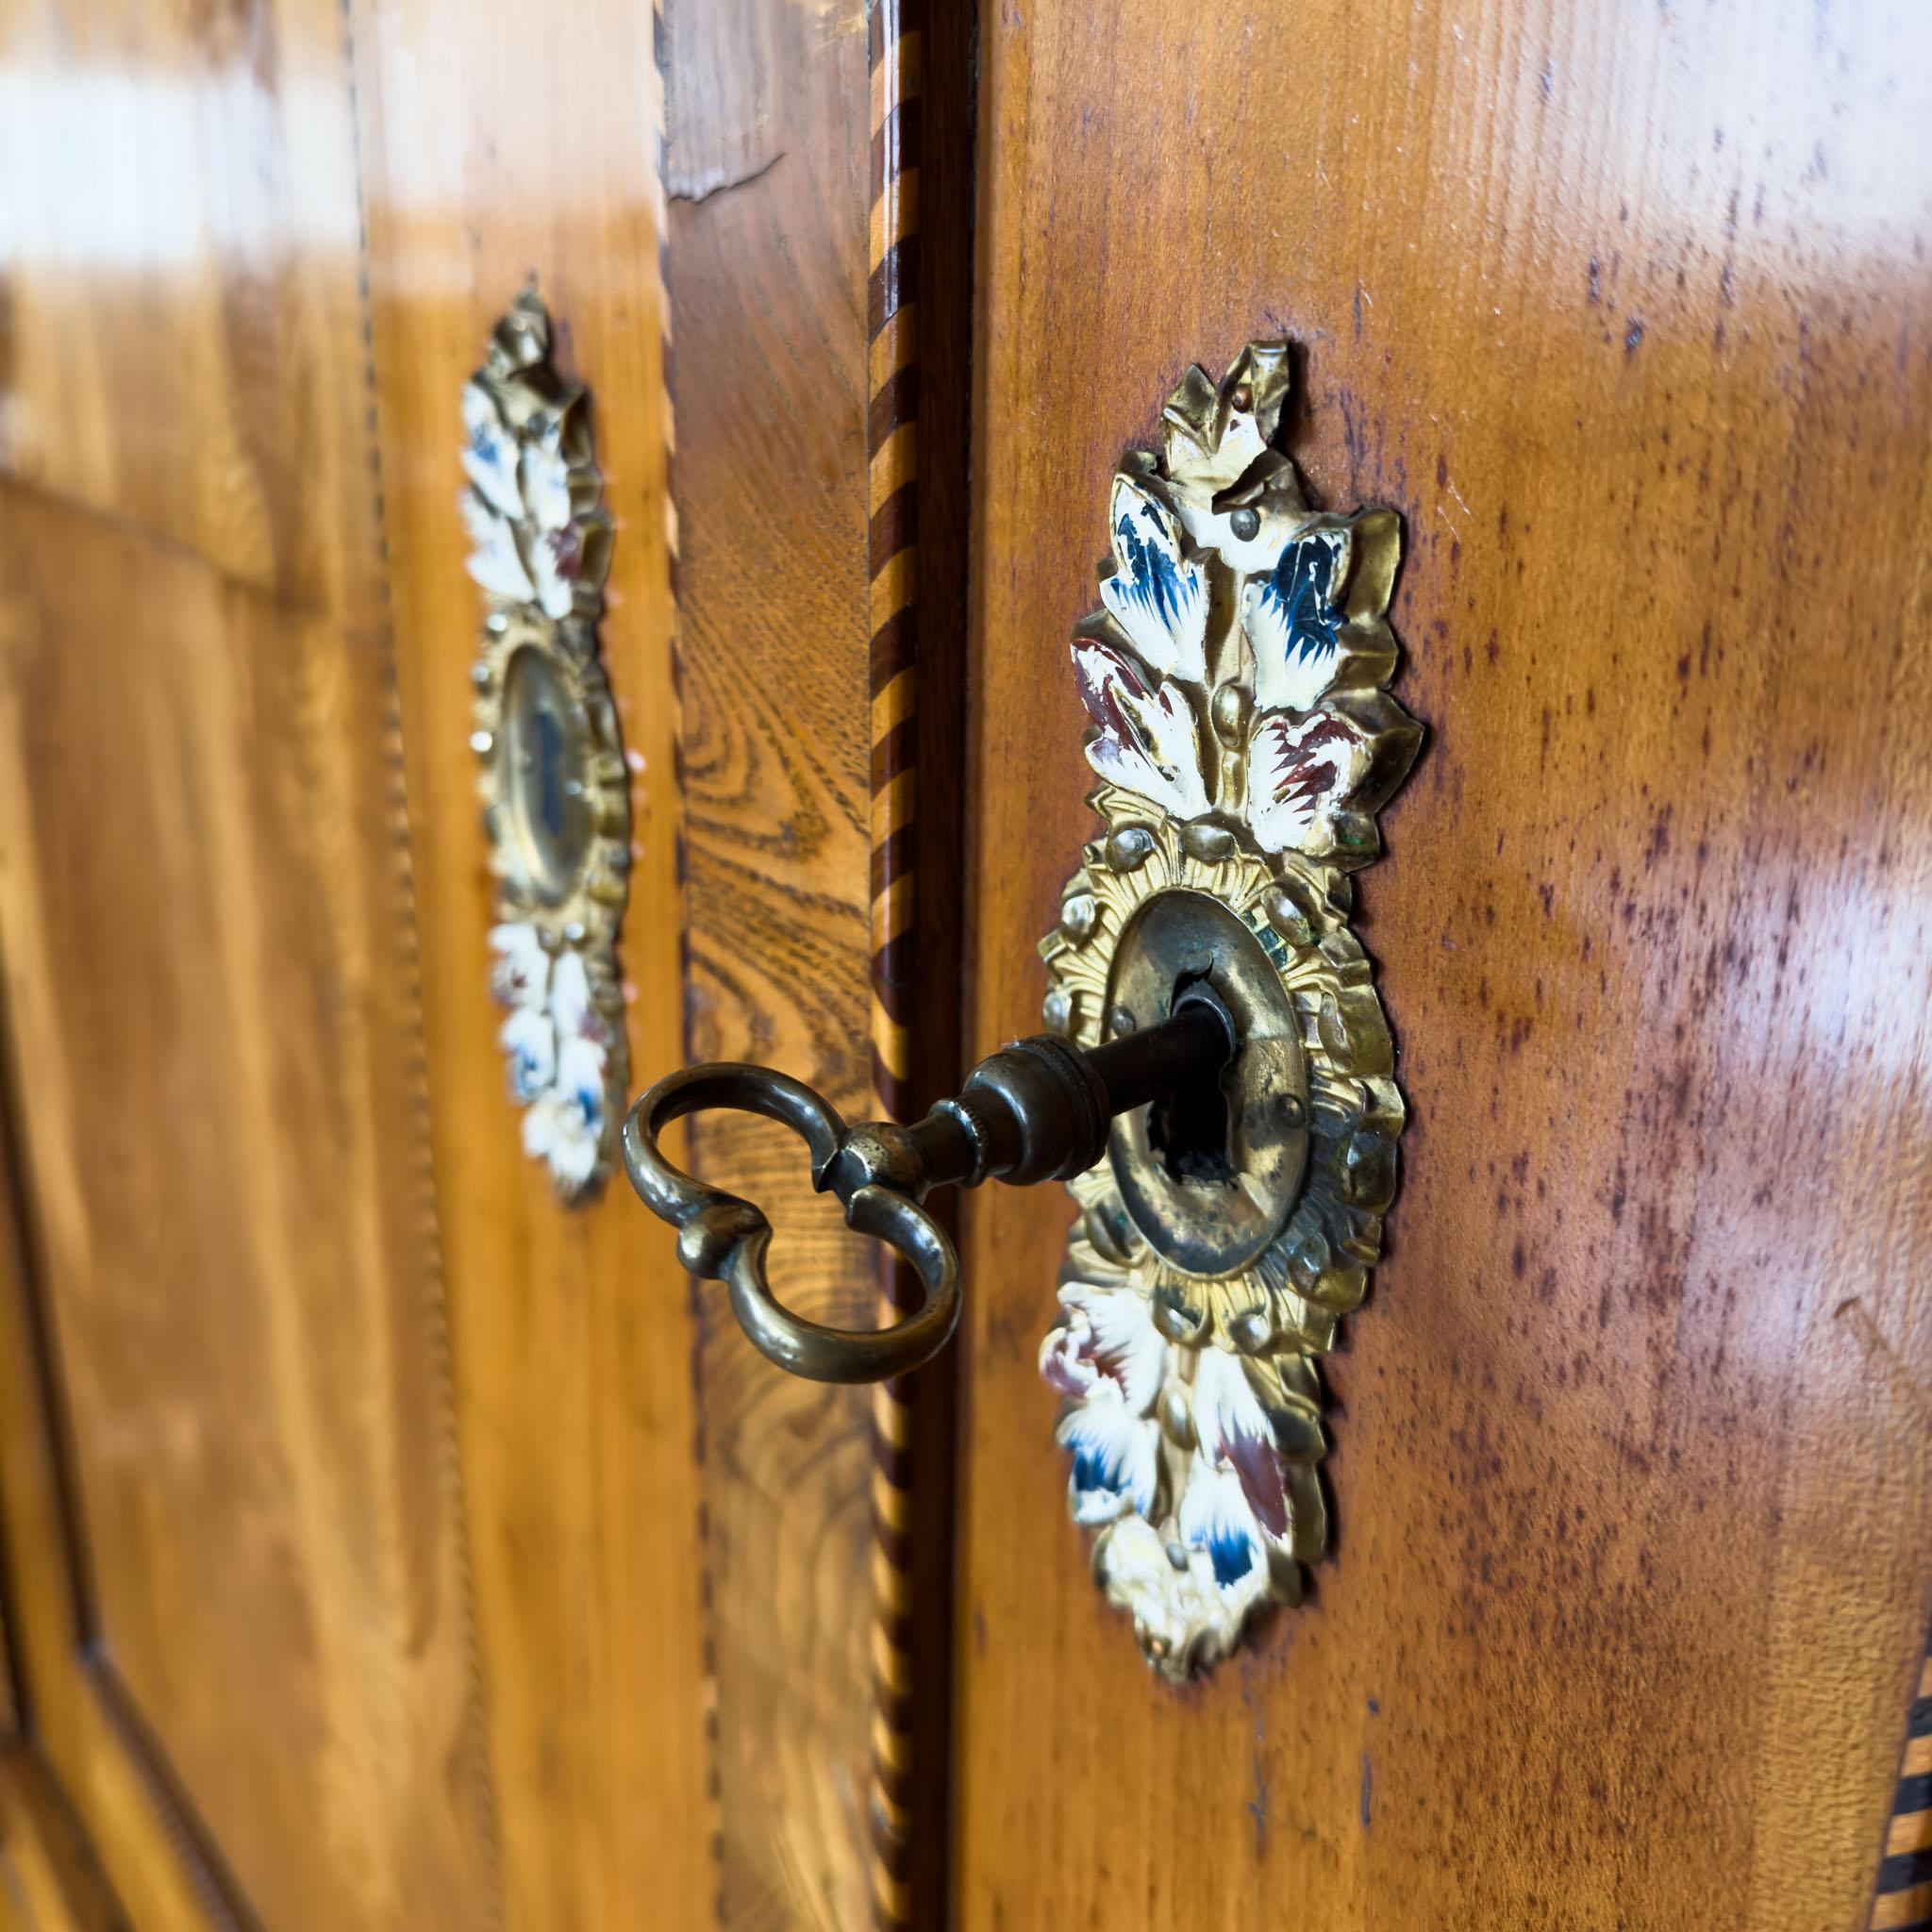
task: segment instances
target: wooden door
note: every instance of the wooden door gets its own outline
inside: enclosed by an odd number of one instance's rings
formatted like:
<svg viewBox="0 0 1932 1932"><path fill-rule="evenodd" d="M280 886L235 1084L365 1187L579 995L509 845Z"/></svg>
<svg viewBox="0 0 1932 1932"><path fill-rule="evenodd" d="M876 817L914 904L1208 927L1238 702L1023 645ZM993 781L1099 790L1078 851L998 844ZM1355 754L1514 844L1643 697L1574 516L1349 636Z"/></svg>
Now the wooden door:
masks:
<svg viewBox="0 0 1932 1932"><path fill-rule="evenodd" d="M558 361L596 388L595 431L619 525L603 645L638 758L632 879L642 907L662 906L675 864L669 598L652 20L588 4L530 44L497 9L273 0L224 9L23 3L0 10L6 254L0 293L0 898L8 1190L4 1270L5 1752L0 1752L0 1923L28 1926L456 1927L701 1924L715 1888L707 1815L698 1512L684 1294L643 1219L610 1199L573 1211L520 1150L489 991L492 887L476 808L470 669L484 612L463 565L461 394L500 313L533 276L560 318ZM681 1005L677 920L647 917L625 929L632 1052L645 1065L675 1054Z"/></svg>
<svg viewBox="0 0 1932 1932"><path fill-rule="evenodd" d="M867 1090L868 211L872 58L863 9L549 8L306 0L151 8L26 0L0 10L0 942L7 969L6 1691L0 1707L0 1924L573 1927L862 1923L878 1883L870 1816L875 1724L870 1402L766 1374L622 1187L572 1208L520 1146L490 983L496 894L478 811L475 664L485 610L465 568L462 394L508 306L531 287L551 316L558 379L584 383L612 542L600 646L629 760L628 904L618 935L630 1064L649 1075L699 1049L782 1057L856 1108ZM800 1306L860 1318L876 1292L869 1253L821 1211L774 1134L697 1143L704 1172L777 1199ZM955 58L943 113L963 133L967 62ZM924 1802L923 1845L943 1849L943 1808ZM936 198L965 221L966 166Z"/></svg>
<svg viewBox="0 0 1932 1932"><path fill-rule="evenodd" d="M62 1923L55 1898L24 1889L33 1819L67 1808L94 1848L100 1893L71 1873L72 1910L147 1926L480 1924L498 1900L432 1197L424 1156L420 1006L372 452L354 124L334 9L193 13L23 5L5 18L8 240L0 550L0 927L4 931L10 1201L4 1360L6 1549L24 1752L47 1802L8 1815L9 1909L29 1925Z"/></svg>
<svg viewBox="0 0 1932 1932"><path fill-rule="evenodd" d="M1905 1927L1932 1921L1922 1655L1928 1618L1927 770L1932 41L1909 8L1731 7L964 5L251 0L223 8L15 0L0 10L0 1925L419 1928L1239 1926ZM1039 1359L1074 1208L1058 1188L971 1195L957 1215L969 1309L951 1356L883 1400L781 1376L623 1187L569 1207L520 1145L489 980L497 898L476 806L477 589L465 575L461 393L508 304L534 284L560 380L585 382L612 545L599 639L628 759L628 900L617 938L633 1086L693 1058L770 1060L860 1114L903 1050L893 1104L951 1091L962 1062L1041 1024L1041 937L1095 825L1067 638L1095 604L1113 472L1192 362L1218 375L1251 340L1293 344L1282 442L1319 505L1400 514L1396 696L1427 733L1357 896L1409 1116L1384 1263L1324 1367L1331 1549L1288 1608L1185 1686L1152 1673L1091 1580ZM678 1156L774 1210L778 1291L822 1321L870 1321L880 1276L771 1126L711 1119Z"/></svg>
<svg viewBox="0 0 1932 1932"><path fill-rule="evenodd" d="M1887 1833L1932 1600L1926 1374L1932 1363L1932 1196L1926 1183L1932 634L1928 635L1932 41L1911 8L1520 5L1102 8L1048 1L990 7L982 18L969 1025L975 1050L1028 1025L1043 988L1033 951L1091 827L1079 714L1059 641L1093 605L1109 472L1124 447L1156 447L1160 404L1192 360L1214 375L1254 337L1297 344L1286 444L1322 507L1395 507L1406 555L1390 617L1405 654L1394 693L1429 733L1358 894L1410 1114L1385 1264L1326 1367L1334 1547L1308 1597L1182 1691L1149 1672L1087 1575L1035 1362L1070 1208L1048 1191L970 1201L959 1594L958 1910L962 1926L1859 1927L1924 1922L1924 1813Z"/></svg>

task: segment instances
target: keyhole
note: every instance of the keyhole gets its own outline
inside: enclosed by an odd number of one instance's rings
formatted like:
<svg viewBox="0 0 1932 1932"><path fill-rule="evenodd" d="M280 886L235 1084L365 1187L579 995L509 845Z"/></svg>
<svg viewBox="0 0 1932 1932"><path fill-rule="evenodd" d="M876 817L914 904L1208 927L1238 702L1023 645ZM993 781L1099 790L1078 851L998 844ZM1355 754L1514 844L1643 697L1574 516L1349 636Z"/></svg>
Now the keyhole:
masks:
<svg viewBox="0 0 1932 1932"><path fill-rule="evenodd" d="M554 713L546 709L538 711L535 718L535 742L530 758L534 762L541 825L551 839L560 841L566 834L564 757L564 736L558 720Z"/></svg>
<svg viewBox="0 0 1932 1932"><path fill-rule="evenodd" d="M1173 1179L1182 1183L1232 1186L1237 1178L1232 1159L1229 1108L1221 1082L1222 1070L1216 1069L1151 1103L1147 1116L1148 1145ZM1183 980L1175 988L1176 1002L1191 980Z"/></svg>

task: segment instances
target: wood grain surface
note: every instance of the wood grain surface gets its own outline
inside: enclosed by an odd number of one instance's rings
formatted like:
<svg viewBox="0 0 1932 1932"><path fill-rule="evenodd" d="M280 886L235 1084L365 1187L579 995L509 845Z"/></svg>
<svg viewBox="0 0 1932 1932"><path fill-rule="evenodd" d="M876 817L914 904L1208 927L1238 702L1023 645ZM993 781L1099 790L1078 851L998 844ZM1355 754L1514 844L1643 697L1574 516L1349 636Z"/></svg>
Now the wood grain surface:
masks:
<svg viewBox="0 0 1932 1932"><path fill-rule="evenodd" d="M127 1932L127 1922L106 1885L83 1831L41 1759L29 1744L14 1743L0 1748L0 1932Z"/></svg>
<svg viewBox="0 0 1932 1932"><path fill-rule="evenodd" d="M1412 1110L1388 1259L1329 1375L1337 1542L1306 1610L1275 1620L1245 1657L1179 1696L1150 1675L1087 1577L1035 1359L1070 1206L1045 1191L971 1203L960 1657L960 1923L967 1927L1231 1925L1846 1928L1866 1922L1932 1592L1932 1240L1927 963L1932 955L1932 37L1920 11L1887 8L1314 5L1220 10L1000 0L985 17L981 175L971 1048L1027 1027L1042 990L1032 950L1088 826L1079 715L1060 643L1093 597L1108 471L1192 358L1217 372L1249 337L1286 332L1305 348L1292 448L1322 503L1398 507L1409 555L1391 616L1407 657L1396 693L1432 732L1360 895Z"/></svg>
<svg viewBox="0 0 1932 1932"><path fill-rule="evenodd" d="M814 9L761 0L668 0L665 64L678 576L689 986L686 1058L760 1060L807 1080L855 1119L871 1113L868 1008L867 201L870 128L865 9L854 0ZM869 1919L867 1796L873 1698L869 1396L780 1374L748 1345L720 1294L699 1293L699 1359L722 1823L719 1918L733 1927L808 1926L841 1932ZM780 1298L817 1320L862 1327L875 1321L876 1274L868 1245L846 1232L830 1197L814 1197L798 1142L749 1117L711 1115L691 1135L696 1171L763 1206L774 1221L773 1282Z"/></svg>
<svg viewBox="0 0 1932 1932"><path fill-rule="evenodd" d="M138 1902L142 1925L171 1932L206 1932L215 1900L204 1862L158 1798L149 1766L130 1750L82 1646L91 1616L72 1501L71 1458L60 1441L65 1424L48 1357L48 1330L31 1225L34 1216L6 1109L0 1109L0 1511L4 1511L9 1606L23 1690L31 1694L29 1748L79 1822L80 1829L121 1896ZM48 1889L38 1880L50 1838L36 1820L14 1823L18 1859L36 1868L36 1876L21 1881L30 1907L43 1902Z"/></svg>
<svg viewBox="0 0 1932 1932"><path fill-rule="evenodd" d="M680 1061L683 1014L676 856L678 822L651 14L578 0L548 10L541 33L512 7L387 0L353 10L370 221L372 310L395 631L415 853L432 1131L508 1929L708 1924L714 1894L688 1285L667 1236L617 1176L600 1203L573 1212L558 1206L543 1171L522 1155L487 983L491 891L468 738L478 607L458 513L460 390L502 309L532 275L555 320L559 365L591 386L593 435L616 530L601 643L635 770L631 902L620 940L632 1063L642 1081Z"/></svg>
<svg viewBox="0 0 1932 1932"><path fill-rule="evenodd" d="M216 10L21 3L0 27L8 220L0 383L0 925L25 1241L8 1267L14 1307L6 1365L6 1509L33 1726L128 1910L142 1925L488 1925L496 1891L425 1157L417 1010L368 410L355 141L339 8L297 0Z"/></svg>
<svg viewBox="0 0 1932 1932"><path fill-rule="evenodd" d="M358 272L358 181L339 8L325 0L244 0L226 8L133 0L9 0L0 11L0 150L9 211L0 374L9 404L0 414L0 465L8 475L194 550L228 579L371 626L381 608L364 415L357 390L362 319Z"/></svg>

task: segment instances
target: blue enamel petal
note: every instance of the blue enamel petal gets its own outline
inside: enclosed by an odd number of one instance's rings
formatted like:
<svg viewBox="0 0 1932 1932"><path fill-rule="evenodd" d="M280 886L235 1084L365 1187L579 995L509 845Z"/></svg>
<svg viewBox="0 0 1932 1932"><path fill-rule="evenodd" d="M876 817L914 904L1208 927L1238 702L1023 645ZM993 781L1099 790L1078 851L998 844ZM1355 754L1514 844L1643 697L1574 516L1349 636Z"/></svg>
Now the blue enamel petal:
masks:
<svg viewBox="0 0 1932 1932"><path fill-rule="evenodd" d="M1225 1589L1247 1574L1255 1563L1255 1551L1252 1539L1238 1530L1224 1528L1211 1535L1207 1546L1216 1584Z"/></svg>
<svg viewBox="0 0 1932 1932"><path fill-rule="evenodd" d="M1087 1491L1105 1490L1115 1492L1120 1486L1122 1465L1119 1451L1095 1444L1087 1444L1078 1448L1074 1458L1073 1478L1076 1487Z"/></svg>
<svg viewBox="0 0 1932 1932"><path fill-rule="evenodd" d="M1201 564L1183 558L1179 525L1166 508L1124 478L1117 478L1113 494L1111 540L1117 569L1100 584L1103 603L1125 630L1137 652L1158 678L1173 675L1194 680L1205 675L1205 641L1208 598Z"/></svg>
<svg viewBox="0 0 1932 1932"><path fill-rule="evenodd" d="M1262 1538L1233 1471L1212 1469L1198 1448L1184 1490L1177 1522L1182 1542L1208 1555L1215 1584L1224 1591L1261 1581L1259 1571L1263 1557Z"/></svg>
<svg viewBox="0 0 1932 1932"><path fill-rule="evenodd" d="M1123 1502L1144 1517L1154 1507L1157 1474L1157 1424L1126 1414L1118 1402L1094 1402L1072 1409L1060 1424L1059 1439L1073 1453L1072 1485L1076 1521L1091 1524L1108 1521L1119 1514Z"/></svg>
<svg viewBox="0 0 1932 1932"><path fill-rule="evenodd" d="M1125 595L1170 632L1180 624L1184 608L1191 608L1198 588L1191 580L1184 580L1178 563L1171 552L1157 541L1143 541L1133 515L1124 514L1116 525L1115 535L1129 581ZM1152 512L1143 505L1139 515L1151 524Z"/></svg>
<svg viewBox="0 0 1932 1932"><path fill-rule="evenodd" d="M1333 679L1344 615L1332 603L1347 537L1343 531L1323 530L1291 540L1281 550L1272 570L1250 580L1242 598L1243 620L1257 659L1257 700L1260 709L1307 709Z"/></svg>

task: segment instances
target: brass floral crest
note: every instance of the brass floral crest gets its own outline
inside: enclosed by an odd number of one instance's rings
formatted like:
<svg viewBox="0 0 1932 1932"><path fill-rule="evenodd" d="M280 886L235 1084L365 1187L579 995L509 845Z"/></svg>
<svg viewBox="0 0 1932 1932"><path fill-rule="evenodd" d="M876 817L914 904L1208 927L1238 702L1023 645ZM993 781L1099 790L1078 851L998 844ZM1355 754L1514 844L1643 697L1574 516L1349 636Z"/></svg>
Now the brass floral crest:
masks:
<svg viewBox="0 0 1932 1932"><path fill-rule="evenodd" d="M1174 1681L1227 1654L1257 1610L1302 1597L1301 1567L1324 1554L1328 1524L1317 1466L1325 1447L1317 1358L1334 1346L1340 1318L1361 1303L1393 1191L1404 1108L1370 963L1349 927L1353 872L1379 851L1374 817L1418 753L1422 730L1387 693L1398 649L1385 618L1400 557L1400 522L1389 508L1337 515L1310 508L1292 463L1274 445L1291 378L1286 343L1245 348L1218 387L1194 367L1165 407L1163 453L1129 452L1113 476L1100 608L1076 626L1072 651L1105 829L1063 891L1060 922L1040 947L1049 968L1046 1023L1088 1047L1136 1022L1116 1001L1121 943L1164 894L1203 894L1237 916L1272 968L1304 1061L1286 1098L1306 1156L1263 1244L1237 1269L1196 1274L1159 1250L1124 1188L1118 1150L1069 1185L1080 1208L1062 1272L1060 1321L1041 1343L1041 1372L1065 1399L1057 1437L1073 1454L1069 1501L1075 1522L1095 1528L1093 1573L1110 1601L1131 1614L1143 1655Z"/></svg>
<svg viewBox="0 0 1932 1932"><path fill-rule="evenodd" d="M496 327L486 360L462 392L466 486L459 503L472 545L468 571L486 597L481 640L472 674L475 695L473 737L496 891L492 988L508 1013L499 1032L526 1153L547 1164L560 1197L573 1204L592 1197L608 1175L629 1074L615 941L626 901L630 824L626 763L596 637L612 535L591 447L587 393L552 366L550 320L533 289L523 291Z"/></svg>

